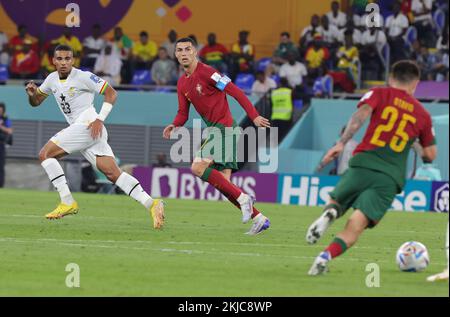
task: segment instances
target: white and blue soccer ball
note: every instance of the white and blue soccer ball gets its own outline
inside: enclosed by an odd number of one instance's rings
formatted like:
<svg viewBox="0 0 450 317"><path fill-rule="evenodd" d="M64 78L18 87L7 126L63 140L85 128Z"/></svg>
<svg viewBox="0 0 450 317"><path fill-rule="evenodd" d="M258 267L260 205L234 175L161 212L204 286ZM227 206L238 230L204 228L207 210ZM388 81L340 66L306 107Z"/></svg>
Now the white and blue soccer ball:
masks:
<svg viewBox="0 0 450 317"><path fill-rule="evenodd" d="M429 253L426 246L419 242L413 241L411 242L406 242L398 249L396 257L396 261L401 271L406 272L420 272L426 269L430 263Z"/></svg>

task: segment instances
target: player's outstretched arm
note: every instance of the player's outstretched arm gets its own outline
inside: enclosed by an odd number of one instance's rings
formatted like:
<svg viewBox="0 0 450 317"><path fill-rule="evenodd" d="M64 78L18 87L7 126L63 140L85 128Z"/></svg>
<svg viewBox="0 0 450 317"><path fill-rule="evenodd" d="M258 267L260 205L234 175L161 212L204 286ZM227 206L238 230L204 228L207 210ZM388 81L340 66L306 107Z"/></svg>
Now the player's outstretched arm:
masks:
<svg viewBox="0 0 450 317"><path fill-rule="evenodd" d="M253 122L257 127L270 128L270 121L264 117L260 116L258 112L245 94L233 83L229 83L224 91L238 101L241 106L246 112L248 116Z"/></svg>
<svg viewBox="0 0 450 317"><path fill-rule="evenodd" d="M177 115L172 124L169 125L164 129L163 134L163 138L168 139L170 139L170 137L173 131L178 127L184 126L184 125L187 121L189 117L189 113L190 103L188 99L178 90L178 93L179 107Z"/></svg>
<svg viewBox="0 0 450 317"><path fill-rule="evenodd" d="M29 100L29 104L33 107L36 107L40 105L45 100L47 96L38 92L38 88L34 81L31 81L27 84L25 89L28 95Z"/></svg>
<svg viewBox="0 0 450 317"><path fill-rule="evenodd" d="M336 145L331 148L324 157L318 168L320 170L335 160L342 152L347 142L353 138L353 137L359 130L364 124L367 119L372 114L373 108L365 103L353 114L350 120L347 125L346 129L341 138Z"/></svg>

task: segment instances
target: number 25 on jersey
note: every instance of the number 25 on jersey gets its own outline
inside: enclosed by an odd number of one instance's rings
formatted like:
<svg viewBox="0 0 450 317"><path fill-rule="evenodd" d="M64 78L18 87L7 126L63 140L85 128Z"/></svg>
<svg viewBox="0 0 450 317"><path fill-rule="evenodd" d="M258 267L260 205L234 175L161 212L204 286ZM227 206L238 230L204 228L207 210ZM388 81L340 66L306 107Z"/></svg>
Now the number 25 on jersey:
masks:
<svg viewBox="0 0 450 317"><path fill-rule="evenodd" d="M400 119L399 116L399 112L397 108L391 106L387 106L384 110L381 116L382 120L387 120L387 123L378 126L371 140L371 144L380 147L385 147L388 142L390 147L393 151L398 153L403 152L410 139L410 137L405 130L408 123L415 124L417 120L416 118L408 114L404 113ZM392 131L396 125L397 121L401 120L395 133L391 140L387 141L382 141L382 134L388 133Z"/></svg>

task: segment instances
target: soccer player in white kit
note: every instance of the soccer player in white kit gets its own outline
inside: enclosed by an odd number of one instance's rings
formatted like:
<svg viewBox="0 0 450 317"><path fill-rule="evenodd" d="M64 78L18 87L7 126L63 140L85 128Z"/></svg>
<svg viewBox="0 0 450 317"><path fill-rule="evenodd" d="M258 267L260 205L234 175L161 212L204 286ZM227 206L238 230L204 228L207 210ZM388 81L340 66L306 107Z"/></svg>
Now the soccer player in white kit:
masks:
<svg viewBox="0 0 450 317"><path fill-rule="evenodd" d="M150 211L153 219L153 225L155 229L161 229L164 223L164 202L159 199L152 199L143 189L137 179L121 170L117 165L114 155L107 141L108 135L103 123L112 109L117 97L117 92L105 81L90 72L82 71L73 67L73 51L69 46L61 45L56 47L53 62L57 71L50 74L39 88L33 82L29 82L26 87L30 105L37 108L49 95L53 94L69 126L52 137L39 153L39 159L50 180L60 195L61 202L54 211L46 215L46 219L58 219L78 213L79 208L70 191L62 168L58 159L75 152L80 152L90 163L104 174L112 182ZM93 103L96 92L104 96L104 102L99 115L95 109Z"/></svg>

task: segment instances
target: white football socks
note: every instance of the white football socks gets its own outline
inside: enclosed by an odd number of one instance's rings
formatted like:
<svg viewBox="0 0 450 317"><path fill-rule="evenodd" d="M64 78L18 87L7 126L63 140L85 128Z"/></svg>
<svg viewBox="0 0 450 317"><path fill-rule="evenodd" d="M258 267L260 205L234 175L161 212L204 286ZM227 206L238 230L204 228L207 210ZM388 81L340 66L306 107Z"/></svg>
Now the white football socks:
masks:
<svg viewBox="0 0 450 317"><path fill-rule="evenodd" d="M59 193L62 203L67 205L71 205L74 203L74 199L67 184L67 181L63 170L61 166L57 160L53 158L51 158L42 162L41 165L46 172L51 182Z"/></svg>
<svg viewBox="0 0 450 317"><path fill-rule="evenodd" d="M149 209L153 203L153 199L145 192L137 179L130 175L124 172L119 177L116 182L116 185L124 191L128 195L140 203L146 208Z"/></svg>

